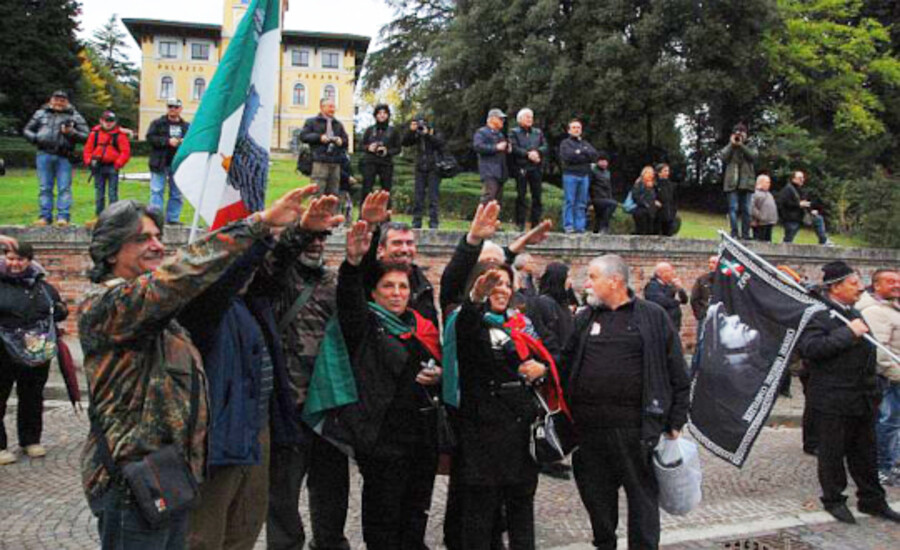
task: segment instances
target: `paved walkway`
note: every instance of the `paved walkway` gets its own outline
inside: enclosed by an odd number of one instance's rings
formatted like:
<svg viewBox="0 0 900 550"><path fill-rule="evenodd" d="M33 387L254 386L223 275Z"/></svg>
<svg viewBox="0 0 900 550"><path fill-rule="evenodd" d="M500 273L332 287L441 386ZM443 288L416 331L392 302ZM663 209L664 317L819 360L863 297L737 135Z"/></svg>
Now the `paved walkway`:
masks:
<svg viewBox="0 0 900 550"><path fill-rule="evenodd" d="M746 466L740 470L703 452L704 480L704 499L699 508L687 516L679 518L663 515L663 541L678 549L723 548L726 542L746 538L742 533L753 532L772 533L780 529L787 536L814 544L811 548L900 548L900 528L868 518L852 529L834 525L825 513L815 514L820 509L814 459L800 452L800 430L788 426L764 429ZM81 447L89 428L85 414L72 414L69 404L51 401L45 414L45 444L49 450L47 458L32 460L23 457L16 464L0 468L0 549L80 549L97 548L96 529L80 488L78 466ZM591 536L589 524L573 482L542 477L537 497L536 506L538 548L588 549ZM446 491L446 478L440 477L436 485L427 541L432 548L439 548ZM359 525L359 477L354 474L347 532L355 548L363 548ZM15 442L15 415L10 413L5 421L11 440ZM889 496L892 501L900 500L900 490L891 488ZM623 497L621 518L626 518ZM264 548L262 539L256 547Z"/></svg>

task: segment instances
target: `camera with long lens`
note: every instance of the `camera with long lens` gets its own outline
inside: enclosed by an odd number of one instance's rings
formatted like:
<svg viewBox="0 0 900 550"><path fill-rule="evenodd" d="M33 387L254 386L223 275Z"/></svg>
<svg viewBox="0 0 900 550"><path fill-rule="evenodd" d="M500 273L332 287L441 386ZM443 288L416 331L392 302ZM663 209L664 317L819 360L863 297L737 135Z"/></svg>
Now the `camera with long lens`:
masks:
<svg viewBox="0 0 900 550"><path fill-rule="evenodd" d="M416 121L417 127L417 133L422 134L426 134L428 131L428 127L426 121L423 119L421 119Z"/></svg>

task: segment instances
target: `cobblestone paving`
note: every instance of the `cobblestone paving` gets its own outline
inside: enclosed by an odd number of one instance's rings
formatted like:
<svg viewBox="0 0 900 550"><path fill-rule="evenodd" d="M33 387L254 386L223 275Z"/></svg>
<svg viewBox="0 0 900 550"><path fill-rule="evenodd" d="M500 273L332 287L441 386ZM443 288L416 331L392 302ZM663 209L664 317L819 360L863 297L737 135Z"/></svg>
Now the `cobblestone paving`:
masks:
<svg viewBox="0 0 900 550"><path fill-rule="evenodd" d="M96 527L80 488L78 462L82 444L88 431L88 423L84 413L75 415L67 404L55 402L46 410L44 443L48 450L47 458L31 460L21 455L18 462L0 469L0 549L20 550L41 549L85 549L97 547ZM820 509L815 471L815 459L800 452L800 430L793 428L765 428L746 466L739 470L703 452L704 478L704 500L698 509L687 516L679 518L663 515L663 530L701 528L777 518L784 515ZM538 547L545 549L590 542L590 527L573 482L542 477L536 501ZM851 546L841 546L837 541L847 536L838 526L828 524L787 530L815 542L814 548L900 548L898 529L877 520L866 520L852 533L865 534L865 538L854 537ZM446 493L446 478L440 477L436 485L427 541L432 548L439 548ZM359 525L359 477L354 473L347 532L355 548L363 548ZM724 548L722 541L676 545L672 548ZM6 424L11 441L15 441L15 414L8 414ZM900 490L892 488L888 498L893 501L900 499ZM626 517L623 498L620 504L622 518ZM256 547L264 548L262 539ZM620 536L626 532L621 524Z"/></svg>

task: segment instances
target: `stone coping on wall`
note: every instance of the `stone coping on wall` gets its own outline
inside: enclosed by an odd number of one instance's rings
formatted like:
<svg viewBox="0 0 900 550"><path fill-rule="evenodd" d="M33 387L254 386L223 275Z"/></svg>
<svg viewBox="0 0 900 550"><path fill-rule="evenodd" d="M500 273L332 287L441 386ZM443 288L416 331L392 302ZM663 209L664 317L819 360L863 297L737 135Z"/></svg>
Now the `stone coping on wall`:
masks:
<svg viewBox="0 0 900 550"><path fill-rule="evenodd" d="M605 253L613 253L629 256L644 254L661 255L675 259L715 253L719 241L645 236L580 234L575 236L552 232L543 243L528 248L531 252L563 258L582 259ZM750 241L743 244L774 263L784 262L823 263L839 259L851 263L900 265L900 250L895 249L764 243ZM31 243L37 250L65 248L88 251L91 231L83 227L58 228L54 227L0 226L0 233ZM462 231L424 230L416 230L418 252L428 254L445 253L453 249L464 235ZM187 243L190 231L187 226L166 226L163 241L170 246L179 246ZM339 228L328 240L328 251L333 254L343 248L344 230ZM506 245L517 237L519 233L501 232L493 240L499 244Z"/></svg>

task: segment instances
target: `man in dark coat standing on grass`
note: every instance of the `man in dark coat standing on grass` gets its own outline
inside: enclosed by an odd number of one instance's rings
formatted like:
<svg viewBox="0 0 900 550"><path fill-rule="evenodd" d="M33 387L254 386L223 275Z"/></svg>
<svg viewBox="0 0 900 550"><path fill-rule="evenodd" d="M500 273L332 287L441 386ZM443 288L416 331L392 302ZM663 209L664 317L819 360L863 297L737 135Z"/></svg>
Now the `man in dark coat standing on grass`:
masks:
<svg viewBox="0 0 900 550"><path fill-rule="evenodd" d="M875 426L878 395L875 346L862 338L870 329L854 306L865 290L859 276L843 261L835 261L823 266L823 290L820 297L830 309L816 313L810 320L798 343L799 352L809 363L809 380L806 393L807 403L815 417L815 428L818 434L818 475L823 494L821 500L826 510L840 522L855 523L855 519L846 505L846 498L843 494L847 484L845 462L857 486L857 507L860 512L900 523L900 515L888 506L884 490L879 483L877 472ZM846 323L831 314L832 309L851 321Z"/></svg>

